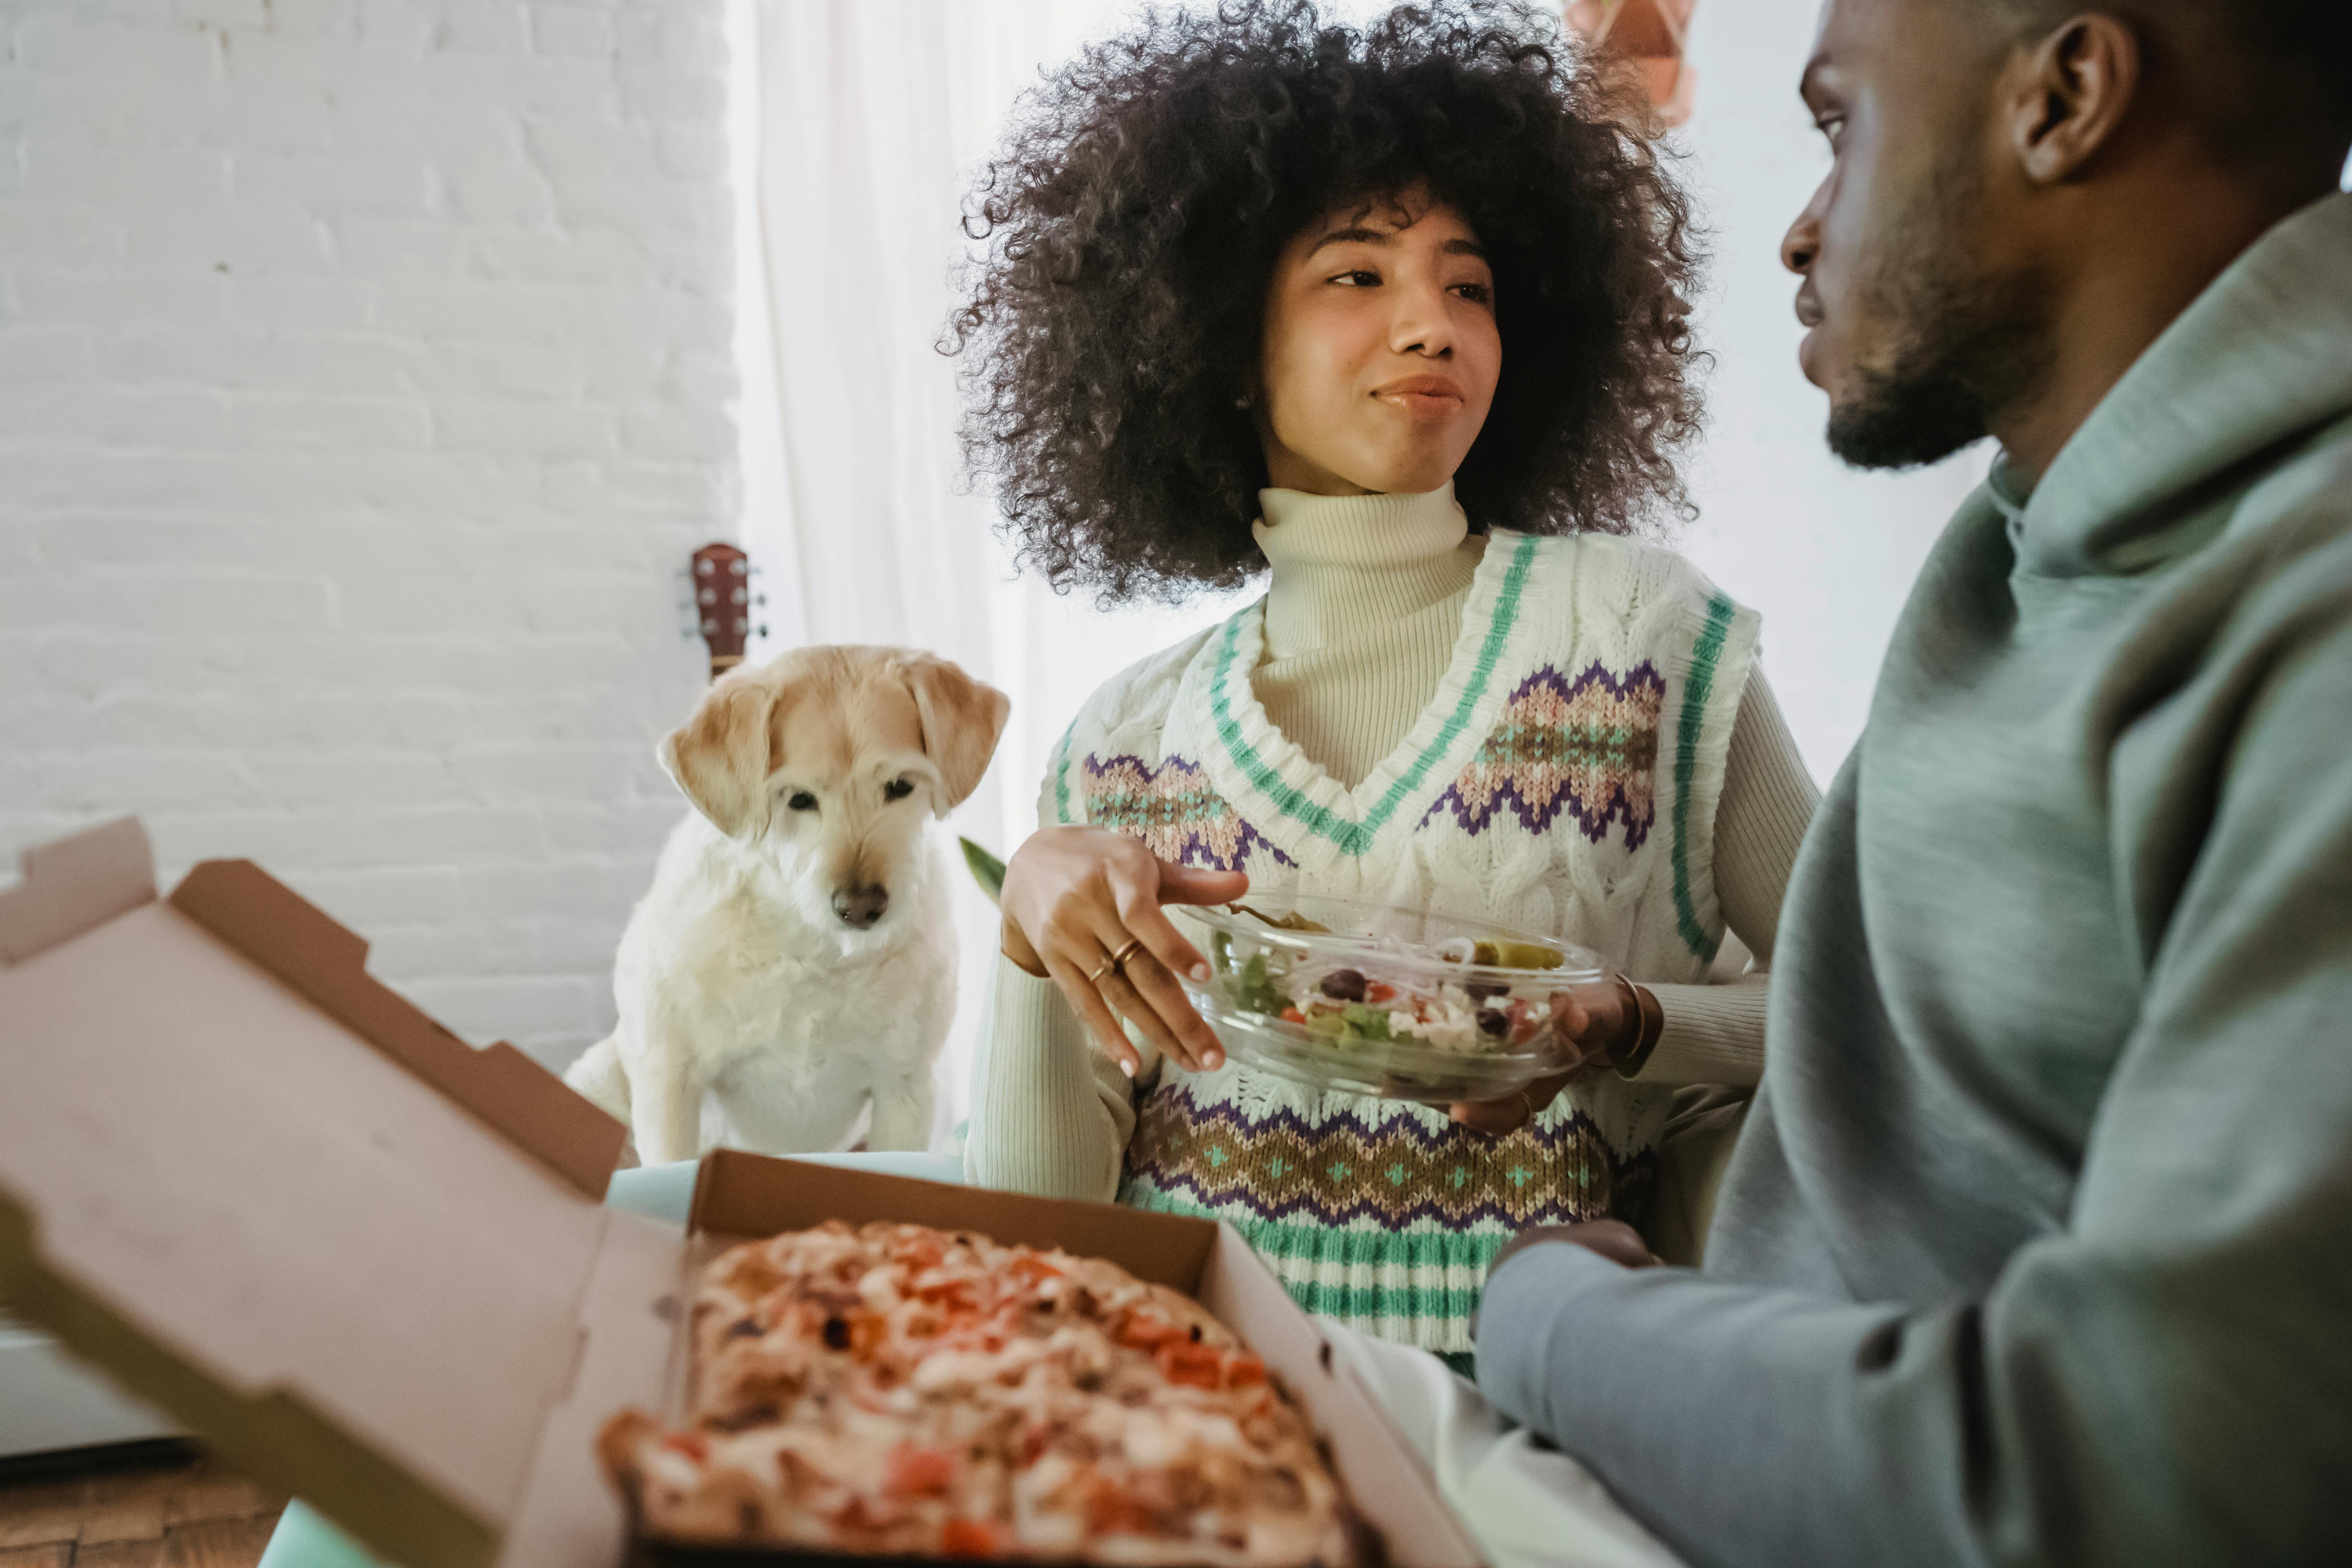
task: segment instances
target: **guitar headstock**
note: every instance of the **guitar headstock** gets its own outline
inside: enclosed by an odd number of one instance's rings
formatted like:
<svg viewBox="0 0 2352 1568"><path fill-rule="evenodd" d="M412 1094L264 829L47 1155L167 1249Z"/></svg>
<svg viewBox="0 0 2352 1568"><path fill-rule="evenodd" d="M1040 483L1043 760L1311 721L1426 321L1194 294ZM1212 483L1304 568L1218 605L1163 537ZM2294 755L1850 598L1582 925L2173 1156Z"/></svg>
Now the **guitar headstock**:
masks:
<svg viewBox="0 0 2352 1568"><path fill-rule="evenodd" d="M743 662L755 600L751 583L751 566L745 552L730 544L713 542L693 553L690 575L697 624L709 650L710 675L713 679Z"/></svg>

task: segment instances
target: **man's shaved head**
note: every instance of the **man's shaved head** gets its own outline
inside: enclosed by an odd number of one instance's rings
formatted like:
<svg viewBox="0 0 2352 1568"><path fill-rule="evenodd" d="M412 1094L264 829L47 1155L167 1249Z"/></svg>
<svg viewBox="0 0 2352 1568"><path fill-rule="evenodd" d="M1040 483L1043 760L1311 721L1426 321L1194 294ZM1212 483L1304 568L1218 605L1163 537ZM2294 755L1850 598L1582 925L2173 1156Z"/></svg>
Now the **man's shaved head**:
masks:
<svg viewBox="0 0 2352 1568"><path fill-rule="evenodd" d="M2161 48L2168 40L2189 58L2177 63L2193 95L2192 110L2204 125L2217 156L2259 163L2275 151L2281 135L2329 140L2340 152L2352 143L2352 4L2345 0L1942 0L1945 5L1973 13L2001 45L2030 44L2081 13L2101 12L2139 24L2143 38Z"/></svg>

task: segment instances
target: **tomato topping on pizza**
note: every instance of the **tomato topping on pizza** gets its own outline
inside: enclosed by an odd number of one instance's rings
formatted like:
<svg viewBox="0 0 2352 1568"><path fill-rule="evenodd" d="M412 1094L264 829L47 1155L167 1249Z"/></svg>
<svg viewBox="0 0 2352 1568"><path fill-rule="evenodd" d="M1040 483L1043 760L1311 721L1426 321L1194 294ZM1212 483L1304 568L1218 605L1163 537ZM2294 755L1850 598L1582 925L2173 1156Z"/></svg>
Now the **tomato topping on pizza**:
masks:
<svg viewBox="0 0 2352 1568"><path fill-rule="evenodd" d="M1127 1315L1114 1331L1119 1343L1136 1348L1152 1350L1161 1345L1188 1338L1187 1331L1149 1312L1134 1312Z"/></svg>
<svg viewBox="0 0 2352 1568"><path fill-rule="evenodd" d="M986 1558L999 1555L1003 1550L997 1527L991 1521L957 1518L947 1521L942 1528L941 1554L952 1558Z"/></svg>
<svg viewBox="0 0 2352 1568"><path fill-rule="evenodd" d="M1155 1362L1170 1383L1215 1390L1223 1384L1223 1354L1208 1346L1180 1340L1161 1344L1155 1352Z"/></svg>
<svg viewBox="0 0 2352 1568"><path fill-rule="evenodd" d="M956 1461L953 1456L940 1451L903 1446L890 1451L886 1460L885 1490L901 1497L944 1495L950 1489L955 1477Z"/></svg>

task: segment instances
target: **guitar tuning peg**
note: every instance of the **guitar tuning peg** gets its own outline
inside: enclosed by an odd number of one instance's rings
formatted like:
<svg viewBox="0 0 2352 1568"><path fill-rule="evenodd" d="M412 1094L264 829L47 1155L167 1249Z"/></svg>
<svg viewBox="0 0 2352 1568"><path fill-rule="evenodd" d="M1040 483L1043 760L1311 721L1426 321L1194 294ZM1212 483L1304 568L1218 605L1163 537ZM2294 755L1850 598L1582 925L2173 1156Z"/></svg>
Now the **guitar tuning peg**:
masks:
<svg viewBox="0 0 2352 1568"><path fill-rule="evenodd" d="M717 621L706 619L700 623L700 634L706 637L713 634L718 630Z"/></svg>
<svg viewBox="0 0 2352 1568"><path fill-rule="evenodd" d="M747 563L743 559L738 558L730 562L729 567L730 574L742 577L747 572Z"/></svg>
<svg viewBox="0 0 2352 1568"><path fill-rule="evenodd" d="M756 630L759 637L764 638L769 636L769 627L763 623L757 626Z"/></svg>
<svg viewBox="0 0 2352 1568"><path fill-rule="evenodd" d="M767 602L767 597L763 593L754 596L752 602L755 605L763 607Z"/></svg>
<svg viewBox="0 0 2352 1568"><path fill-rule="evenodd" d="M738 616L734 622L734 630L739 636L747 633L749 629L749 624L746 618Z"/></svg>

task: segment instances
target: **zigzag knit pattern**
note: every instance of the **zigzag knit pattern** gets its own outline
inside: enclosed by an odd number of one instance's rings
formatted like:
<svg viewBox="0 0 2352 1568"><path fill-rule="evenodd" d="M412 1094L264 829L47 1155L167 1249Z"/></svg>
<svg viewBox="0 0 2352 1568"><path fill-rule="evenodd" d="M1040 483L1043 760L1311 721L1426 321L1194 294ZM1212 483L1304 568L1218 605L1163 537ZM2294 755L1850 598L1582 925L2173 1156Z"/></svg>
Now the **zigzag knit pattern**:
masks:
<svg viewBox="0 0 2352 1568"><path fill-rule="evenodd" d="M1497 1251L1521 1228L1622 1215L1645 1193L1655 1173L1654 1152L1616 1159L1590 1121L1561 1101L1533 1127L1494 1140L1431 1116L1403 1114L1371 1125L1343 1110L1307 1119L1284 1108L1255 1115L1225 1098L1197 1099L1182 1080L1154 1089L1140 1107L1118 1201L1132 1206L1225 1220L1248 1240L1305 1310L1337 1316L1367 1331L1444 1353L1465 1353L1485 1275Z"/></svg>
<svg viewBox="0 0 2352 1568"><path fill-rule="evenodd" d="M1139 757L1121 754L1103 760L1089 754L1083 764L1087 822L1138 838L1160 859L1221 870L1238 870L1254 851L1263 848L1279 865L1291 868L1295 863L1239 815L1193 763L1171 754L1156 770Z"/></svg>
<svg viewBox="0 0 2352 1568"><path fill-rule="evenodd" d="M1499 721L1459 779L1430 806L1423 824L1450 810L1466 834L1485 831L1506 805L1527 832L1540 834L1565 813L1591 843L1603 842L1613 821L1622 822L1627 850L1639 849L1655 823L1655 770L1665 683L1653 664L1643 659L1620 679L1596 660L1571 681L1547 664L1516 688Z"/></svg>
<svg viewBox="0 0 2352 1568"><path fill-rule="evenodd" d="M1374 1128L1345 1110L1311 1122L1286 1108L1255 1119L1229 1101L1198 1105L1181 1084L1156 1089L1143 1103L1128 1159L1129 1178L1211 1209L1235 1209L1265 1220L1300 1219L1334 1226L1366 1219L1391 1230L1427 1221L1455 1227L1489 1220L1513 1229L1607 1216L1614 1184L1609 1152L1589 1120L1574 1114L1492 1139L1449 1122L1437 1131L1403 1117Z"/></svg>

